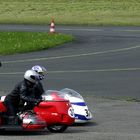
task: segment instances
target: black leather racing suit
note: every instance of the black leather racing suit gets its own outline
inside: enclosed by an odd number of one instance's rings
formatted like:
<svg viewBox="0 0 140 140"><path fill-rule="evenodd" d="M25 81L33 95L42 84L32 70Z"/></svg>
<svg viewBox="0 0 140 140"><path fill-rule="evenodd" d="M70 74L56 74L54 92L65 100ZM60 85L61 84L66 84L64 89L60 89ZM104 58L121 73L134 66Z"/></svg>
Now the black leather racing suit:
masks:
<svg viewBox="0 0 140 140"><path fill-rule="evenodd" d="M32 109L34 105L38 103L41 99L41 95L44 91L42 85L39 81L34 85L29 85L29 81L28 83L25 79L23 81L19 82L11 92L12 93L9 93L6 97L4 102L7 108L8 112L7 112L9 116L15 116L18 111L20 106L23 107L25 102L27 103L26 107L24 108L28 109Z"/></svg>

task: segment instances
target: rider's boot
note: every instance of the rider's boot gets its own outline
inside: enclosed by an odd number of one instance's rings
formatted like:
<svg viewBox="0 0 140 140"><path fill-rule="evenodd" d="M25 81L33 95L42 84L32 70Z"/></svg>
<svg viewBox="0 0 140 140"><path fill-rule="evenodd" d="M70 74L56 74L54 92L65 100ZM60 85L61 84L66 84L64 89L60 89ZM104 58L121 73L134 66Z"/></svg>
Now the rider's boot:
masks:
<svg viewBox="0 0 140 140"><path fill-rule="evenodd" d="M18 125L18 118L15 116L9 116L8 121L8 125Z"/></svg>

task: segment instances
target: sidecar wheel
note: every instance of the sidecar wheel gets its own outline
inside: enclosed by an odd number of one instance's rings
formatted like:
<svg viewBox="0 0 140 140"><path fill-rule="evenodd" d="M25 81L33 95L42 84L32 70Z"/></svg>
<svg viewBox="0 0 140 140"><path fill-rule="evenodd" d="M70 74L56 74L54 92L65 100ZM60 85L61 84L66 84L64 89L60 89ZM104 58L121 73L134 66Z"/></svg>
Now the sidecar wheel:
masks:
<svg viewBox="0 0 140 140"><path fill-rule="evenodd" d="M60 133L64 132L67 128L69 126L66 125L58 124L56 125L51 125L47 126L47 128L50 132L55 133Z"/></svg>

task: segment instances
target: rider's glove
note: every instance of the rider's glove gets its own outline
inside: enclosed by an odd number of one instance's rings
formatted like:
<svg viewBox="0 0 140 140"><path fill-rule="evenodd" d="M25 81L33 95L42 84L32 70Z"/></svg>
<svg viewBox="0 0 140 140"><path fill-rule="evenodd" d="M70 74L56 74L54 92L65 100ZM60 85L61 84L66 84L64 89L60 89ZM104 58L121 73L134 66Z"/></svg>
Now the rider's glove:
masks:
<svg viewBox="0 0 140 140"><path fill-rule="evenodd" d="M36 99L35 105L40 105L38 104L44 100L41 99Z"/></svg>

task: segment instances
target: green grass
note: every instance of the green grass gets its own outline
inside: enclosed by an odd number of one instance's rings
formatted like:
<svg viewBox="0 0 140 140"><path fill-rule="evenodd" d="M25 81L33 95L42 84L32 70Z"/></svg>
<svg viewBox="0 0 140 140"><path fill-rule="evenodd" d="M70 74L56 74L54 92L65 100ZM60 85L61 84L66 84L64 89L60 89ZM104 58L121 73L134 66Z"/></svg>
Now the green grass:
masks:
<svg viewBox="0 0 140 140"><path fill-rule="evenodd" d="M43 24L50 25L51 18L54 18L56 25L61 24L81 25L85 25L116 26L140 26L140 0L0 0L0 24ZM0 54L12 54L25 52L41 50L50 48L64 43L72 40L74 37L60 34L56 34L53 36L43 33L10 33L2 32L0 35Z"/></svg>
<svg viewBox="0 0 140 140"><path fill-rule="evenodd" d="M6 55L20 53L33 52L31 51L45 50L49 48L51 48L62 44L73 40L74 39L73 36L69 35L62 34L58 33L52 34L45 33L27 32L0 32L0 54L2 55Z"/></svg>
<svg viewBox="0 0 140 140"><path fill-rule="evenodd" d="M96 25L115 25L124 26L128 25L135 26L140 26L140 0L0 0L0 23L19 23L24 24L49 24L51 19L51 18L55 18L56 24L69 24Z"/></svg>

